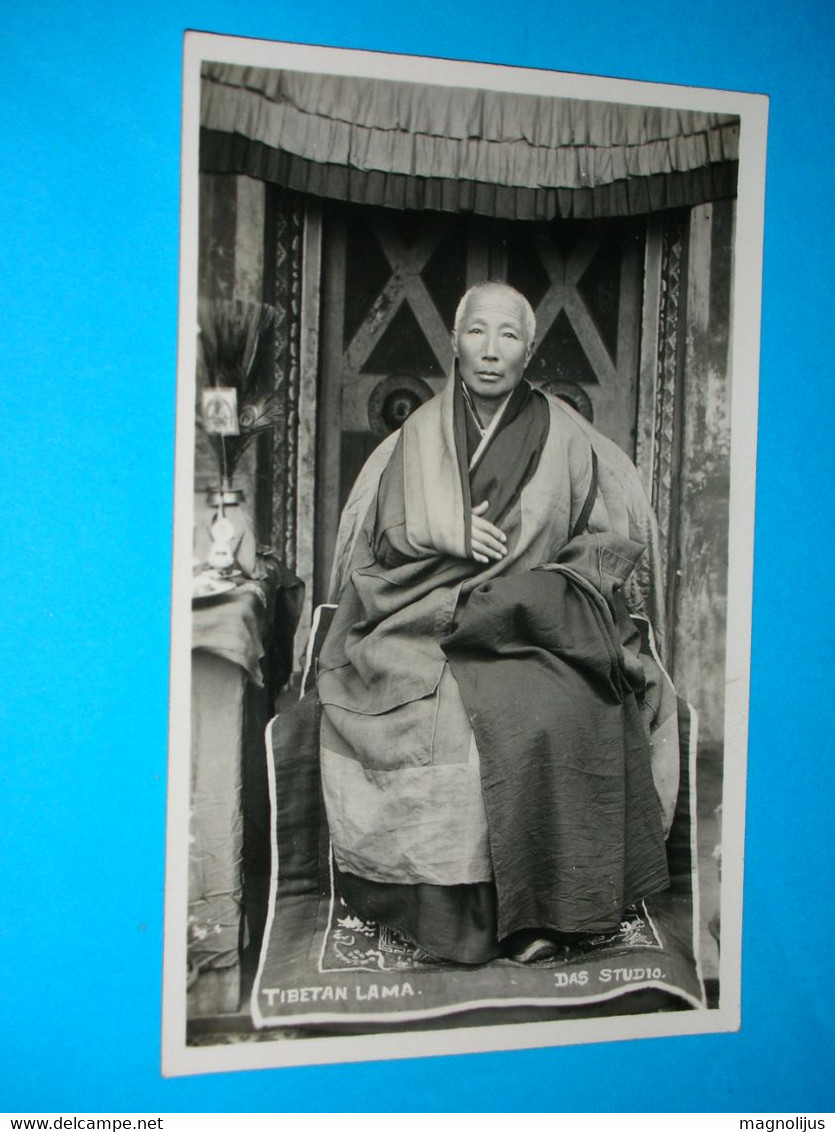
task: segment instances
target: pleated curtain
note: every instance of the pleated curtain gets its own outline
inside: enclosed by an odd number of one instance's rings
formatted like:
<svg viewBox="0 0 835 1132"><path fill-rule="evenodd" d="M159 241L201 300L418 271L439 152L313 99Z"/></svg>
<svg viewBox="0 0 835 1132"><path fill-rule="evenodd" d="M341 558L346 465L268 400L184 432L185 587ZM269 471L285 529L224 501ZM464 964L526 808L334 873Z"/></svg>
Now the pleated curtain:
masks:
<svg viewBox="0 0 835 1132"><path fill-rule="evenodd" d="M533 220L633 215L735 196L740 121L733 115L437 86L357 77L322 75L209 63L203 69L200 160L203 171L244 174L322 197L402 209L469 212L487 216Z"/></svg>

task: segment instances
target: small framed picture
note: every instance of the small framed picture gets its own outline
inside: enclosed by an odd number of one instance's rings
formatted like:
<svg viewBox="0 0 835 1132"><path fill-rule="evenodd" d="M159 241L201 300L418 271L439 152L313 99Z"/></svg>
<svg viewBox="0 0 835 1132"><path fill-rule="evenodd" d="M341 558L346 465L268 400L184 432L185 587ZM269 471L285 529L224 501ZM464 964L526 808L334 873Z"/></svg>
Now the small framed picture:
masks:
<svg viewBox="0 0 835 1132"><path fill-rule="evenodd" d="M235 436L239 435L237 404L237 391L233 388L211 387L201 390L201 402L203 422L205 428L208 433L223 436Z"/></svg>

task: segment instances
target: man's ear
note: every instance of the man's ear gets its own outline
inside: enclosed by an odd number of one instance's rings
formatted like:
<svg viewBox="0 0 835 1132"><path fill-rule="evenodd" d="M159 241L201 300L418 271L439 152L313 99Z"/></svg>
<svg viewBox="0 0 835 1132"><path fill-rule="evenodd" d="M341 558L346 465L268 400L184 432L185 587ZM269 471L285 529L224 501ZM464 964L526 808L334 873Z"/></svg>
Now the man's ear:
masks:
<svg viewBox="0 0 835 1132"><path fill-rule="evenodd" d="M458 355L458 334L457 330L453 330L451 336L451 341L454 355L457 359Z"/></svg>

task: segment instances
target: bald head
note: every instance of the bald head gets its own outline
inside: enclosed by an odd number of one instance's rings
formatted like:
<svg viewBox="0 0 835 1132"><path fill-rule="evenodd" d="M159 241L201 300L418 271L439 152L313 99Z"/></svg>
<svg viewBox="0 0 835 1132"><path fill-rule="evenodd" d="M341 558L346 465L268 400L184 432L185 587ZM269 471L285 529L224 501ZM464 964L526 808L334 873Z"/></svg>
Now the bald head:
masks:
<svg viewBox="0 0 835 1132"><path fill-rule="evenodd" d="M520 292L508 284L498 281L482 281L469 288L462 297L456 309L453 330L453 340L457 339L468 308L472 301L483 294L488 297L492 291L498 299L502 297L507 301L516 302L519 307L521 322L524 329L527 349L531 349L535 338L536 322L534 311L528 299Z"/></svg>

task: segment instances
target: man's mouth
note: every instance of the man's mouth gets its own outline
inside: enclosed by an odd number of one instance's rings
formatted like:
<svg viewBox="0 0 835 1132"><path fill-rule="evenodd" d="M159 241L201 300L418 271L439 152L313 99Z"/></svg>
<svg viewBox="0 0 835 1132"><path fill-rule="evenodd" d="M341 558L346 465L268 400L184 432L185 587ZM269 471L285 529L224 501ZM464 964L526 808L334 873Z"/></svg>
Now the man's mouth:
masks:
<svg viewBox="0 0 835 1132"><path fill-rule="evenodd" d="M502 374L496 371L482 370L477 372L477 376L494 378L498 378L502 377Z"/></svg>

